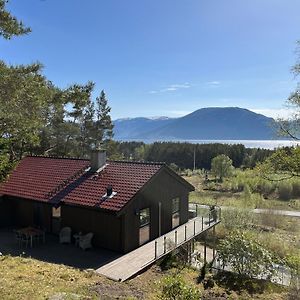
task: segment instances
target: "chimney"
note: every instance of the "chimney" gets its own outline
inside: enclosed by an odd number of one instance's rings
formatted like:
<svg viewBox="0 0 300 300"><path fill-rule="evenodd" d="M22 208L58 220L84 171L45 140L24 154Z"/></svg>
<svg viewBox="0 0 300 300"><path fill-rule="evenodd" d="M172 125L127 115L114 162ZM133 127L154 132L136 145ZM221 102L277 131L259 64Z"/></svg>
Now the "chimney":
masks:
<svg viewBox="0 0 300 300"><path fill-rule="evenodd" d="M113 194L113 187L110 185L108 185L106 190L107 192L106 194L108 198L109 197Z"/></svg>
<svg viewBox="0 0 300 300"><path fill-rule="evenodd" d="M94 149L96 150L92 150L90 160L91 167L91 171L95 172L102 168L106 165L106 151L104 150Z"/></svg>

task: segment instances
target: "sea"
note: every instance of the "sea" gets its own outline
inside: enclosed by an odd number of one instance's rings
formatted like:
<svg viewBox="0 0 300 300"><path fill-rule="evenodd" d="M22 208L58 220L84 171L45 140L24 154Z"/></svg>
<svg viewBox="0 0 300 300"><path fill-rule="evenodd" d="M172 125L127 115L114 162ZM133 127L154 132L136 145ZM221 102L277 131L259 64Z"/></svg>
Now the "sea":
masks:
<svg viewBox="0 0 300 300"><path fill-rule="evenodd" d="M268 149L272 150L283 147L288 147L293 146L300 145L300 141L290 140L154 140L150 139L136 140L127 139L121 141L141 141L147 144L149 144L155 142L186 142L196 144L220 143L223 144L242 144L247 148L255 148Z"/></svg>

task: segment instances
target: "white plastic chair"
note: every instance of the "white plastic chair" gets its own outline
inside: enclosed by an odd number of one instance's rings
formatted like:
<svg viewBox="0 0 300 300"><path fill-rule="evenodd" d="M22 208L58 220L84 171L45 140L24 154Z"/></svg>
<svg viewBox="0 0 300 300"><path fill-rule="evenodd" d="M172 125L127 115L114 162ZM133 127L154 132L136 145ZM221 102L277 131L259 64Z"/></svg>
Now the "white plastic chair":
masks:
<svg viewBox="0 0 300 300"><path fill-rule="evenodd" d="M71 243L71 228L69 227L65 227L61 229L59 235L59 239L60 243Z"/></svg>
<svg viewBox="0 0 300 300"><path fill-rule="evenodd" d="M88 234L81 236L79 240L79 247L83 249L84 250L91 248L92 248L92 246L91 242L94 234L92 233L88 233Z"/></svg>

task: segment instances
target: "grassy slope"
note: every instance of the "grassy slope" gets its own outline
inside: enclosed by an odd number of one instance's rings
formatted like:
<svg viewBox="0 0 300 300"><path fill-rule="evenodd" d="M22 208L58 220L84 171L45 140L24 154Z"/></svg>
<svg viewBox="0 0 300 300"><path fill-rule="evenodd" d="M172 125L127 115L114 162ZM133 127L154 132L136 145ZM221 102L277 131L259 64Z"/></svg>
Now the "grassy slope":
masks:
<svg viewBox="0 0 300 300"><path fill-rule="evenodd" d="M28 258L5 256L0 257L0 298L4 300L11 299L33 300L38 299L48 299L59 293L65 293L67 299L158 299L160 287L159 282L164 275L174 274L174 269L162 272L159 267L155 266L133 279L125 283L119 283L111 281L98 275L91 271L83 271L66 266L47 263ZM191 269L184 269L180 272L187 283L194 285L206 294L220 295L220 299L259 299L285 299L286 295L282 289L273 286L268 288L263 294L261 293L250 295L244 289L238 292L232 291L221 284L210 290L204 291L202 284L196 284L197 272Z"/></svg>

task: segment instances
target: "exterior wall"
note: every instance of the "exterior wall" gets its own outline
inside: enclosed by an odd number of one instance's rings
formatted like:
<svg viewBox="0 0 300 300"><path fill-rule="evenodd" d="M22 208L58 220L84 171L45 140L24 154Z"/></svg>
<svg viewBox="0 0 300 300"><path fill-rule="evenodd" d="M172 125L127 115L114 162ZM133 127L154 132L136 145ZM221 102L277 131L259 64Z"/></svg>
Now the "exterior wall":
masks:
<svg viewBox="0 0 300 300"><path fill-rule="evenodd" d="M156 239L159 235L159 202L161 202L161 234L164 234L172 230L172 199L180 196L180 226L188 221L188 199L189 191L186 186L178 182L179 181L167 172L164 169L149 185L147 188L138 194L137 198L135 199L129 204L123 217L124 235L124 242L123 244L124 252L128 252L138 247L139 247L139 210L145 208L150 207L150 240Z"/></svg>
<svg viewBox="0 0 300 300"><path fill-rule="evenodd" d="M12 207L9 202L5 197L1 197L3 198L0 198L0 227L5 227L13 225L12 214Z"/></svg>
<svg viewBox="0 0 300 300"><path fill-rule="evenodd" d="M5 221L0 221L0 226L7 226L12 225L20 227L31 226L39 226L47 230L47 231L51 231L51 206L46 203L43 203L35 201L17 198L6 197L2 203L4 208L4 214L2 212L1 202L0 205L1 209L0 218ZM38 211L38 219L35 213ZM2 214L5 215L3 218Z"/></svg>
<svg viewBox="0 0 300 300"><path fill-rule="evenodd" d="M101 211L79 207L64 205L61 208L61 223L62 227L68 226L72 228L72 234L77 233L81 231L84 234L89 232L93 232L94 236L92 242L93 246L105 248L116 251L121 252L123 251L122 247L121 228L121 218L119 218L114 214L108 213Z"/></svg>

